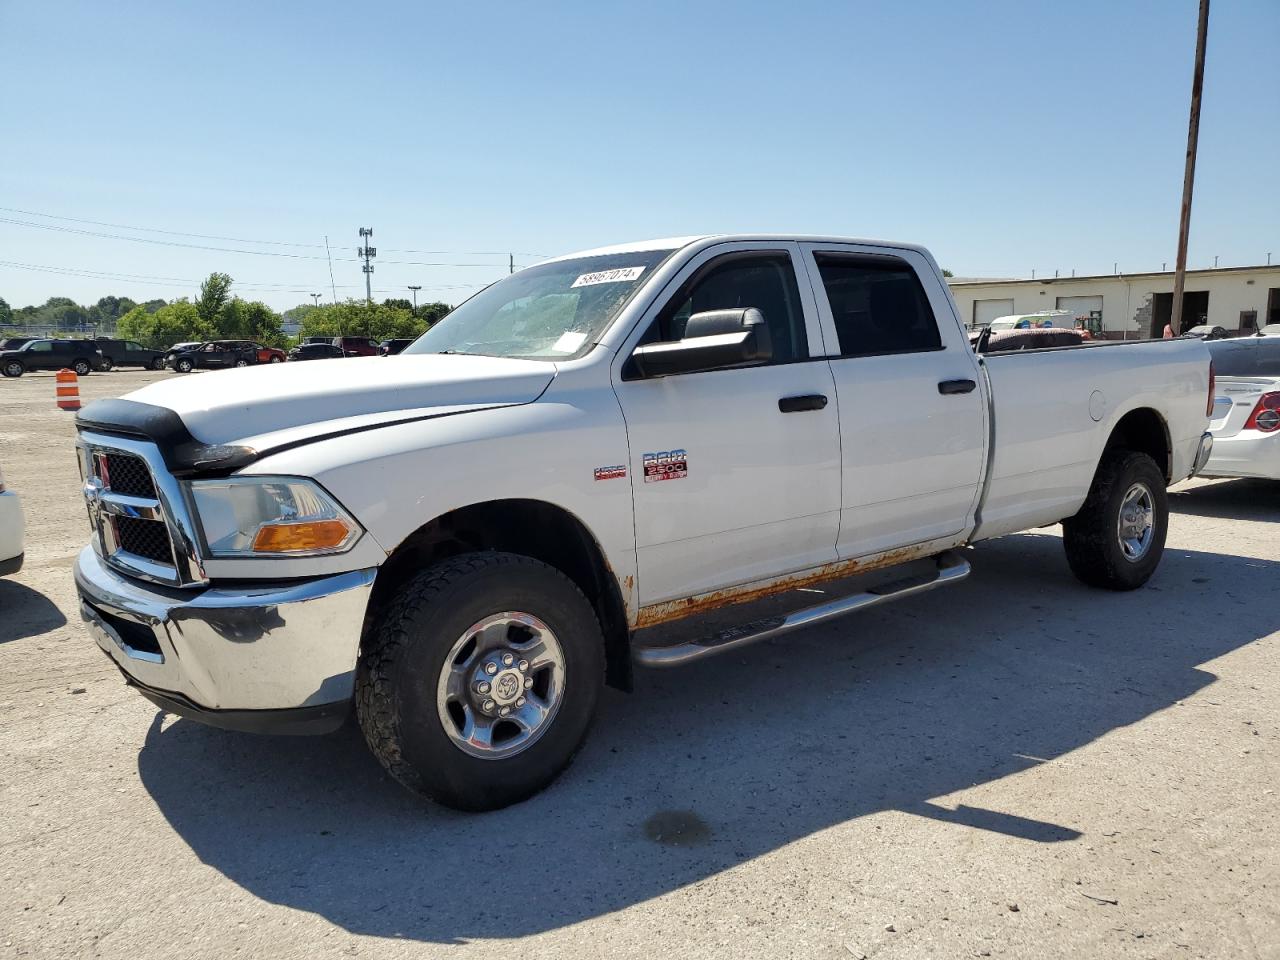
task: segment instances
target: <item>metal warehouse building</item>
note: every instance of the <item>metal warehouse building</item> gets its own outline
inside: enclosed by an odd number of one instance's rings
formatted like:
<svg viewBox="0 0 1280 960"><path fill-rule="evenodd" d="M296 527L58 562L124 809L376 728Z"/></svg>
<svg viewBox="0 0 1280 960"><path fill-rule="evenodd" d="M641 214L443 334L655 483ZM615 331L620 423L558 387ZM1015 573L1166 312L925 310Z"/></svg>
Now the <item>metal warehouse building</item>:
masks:
<svg viewBox="0 0 1280 960"><path fill-rule="evenodd" d="M952 278L948 282L967 325L983 327L997 317L1059 309L1072 310L1097 336L1108 339L1160 338L1172 314L1174 273L1163 272L1082 277L1011 280ZM1183 306L1183 329L1206 322L1244 335L1268 323L1280 323L1280 265L1187 270Z"/></svg>

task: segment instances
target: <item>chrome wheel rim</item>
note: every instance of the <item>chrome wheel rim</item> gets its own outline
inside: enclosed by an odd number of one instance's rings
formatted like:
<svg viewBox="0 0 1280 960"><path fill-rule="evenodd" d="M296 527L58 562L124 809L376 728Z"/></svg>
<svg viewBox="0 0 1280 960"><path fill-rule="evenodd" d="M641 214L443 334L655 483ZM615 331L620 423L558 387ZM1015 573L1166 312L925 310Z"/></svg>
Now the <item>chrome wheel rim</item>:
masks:
<svg viewBox="0 0 1280 960"><path fill-rule="evenodd" d="M453 645L444 661L437 685L437 705L440 723L456 747L479 759L504 759L530 748L548 730L563 700L566 672L563 652L556 636L542 620L523 612L501 612L485 618L471 626Z"/></svg>
<svg viewBox="0 0 1280 960"><path fill-rule="evenodd" d="M1154 538L1154 499L1150 489L1144 483L1135 483L1129 489L1122 500L1117 523L1117 536L1124 558L1135 563L1146 555Z"/></svg>
<svg viewBox="0 0 1280 960"><path fill-rule="evenodd" d="M7 375L14 377L19 376L22 372L22 368L20 364L14 362L7 365L5 369Z"/></svg>

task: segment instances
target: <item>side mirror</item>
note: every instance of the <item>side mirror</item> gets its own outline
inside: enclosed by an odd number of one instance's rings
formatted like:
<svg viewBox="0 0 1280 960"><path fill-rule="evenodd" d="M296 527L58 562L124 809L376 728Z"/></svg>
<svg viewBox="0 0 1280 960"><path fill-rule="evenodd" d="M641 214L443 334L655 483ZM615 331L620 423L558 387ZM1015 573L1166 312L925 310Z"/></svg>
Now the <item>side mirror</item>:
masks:
<svg viewBox="0 0 1280 960"><path fill-rule="evenodd" d="M773 355L769 330L761 311L755 308L734 308L700 312L691 315L686 325L685 336L679 341L652 343L638 347L632 354L631 363L638 375L647 378L769 361Z"/></svg>

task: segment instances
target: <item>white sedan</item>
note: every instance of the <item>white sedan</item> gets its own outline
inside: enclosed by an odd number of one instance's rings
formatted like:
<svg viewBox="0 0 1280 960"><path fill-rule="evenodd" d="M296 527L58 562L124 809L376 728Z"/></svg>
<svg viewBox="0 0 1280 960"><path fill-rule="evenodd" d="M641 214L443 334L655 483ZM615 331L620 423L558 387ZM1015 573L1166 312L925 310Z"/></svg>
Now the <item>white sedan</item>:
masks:
<svg viewBox="0 0 1280 960"><path fill-rule="evenodd" d="M1213 358L1216 380L1214 408L1210 428L1214 441L1210 458L1199 475L1214 477L1248 477L1280 480L1280 337L1254 336L1216 341L1206 344Z"/></svg>
<svg viewBox="0 0 1280 960"><path fill-rule="evenodd" d="M20 499L16 494L6 489L2 472L0 472L0 576L16 573L21 569L24 557L24 517Z"/></svg>

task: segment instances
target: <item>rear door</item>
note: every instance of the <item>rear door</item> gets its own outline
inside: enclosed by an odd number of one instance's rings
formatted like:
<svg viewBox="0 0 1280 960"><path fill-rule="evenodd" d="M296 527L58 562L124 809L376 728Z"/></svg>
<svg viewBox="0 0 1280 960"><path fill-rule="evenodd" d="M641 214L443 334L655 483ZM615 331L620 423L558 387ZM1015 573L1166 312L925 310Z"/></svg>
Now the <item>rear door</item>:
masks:
<svg viewBox="0 0 1280 960"><path fill-rule="evenodd" d="M963 538L972 526L985 461L987 415L977 362L930 260L917 250L846 244L807 243L802 245L828 348L838 404L843 472L840 527L837 548L842 560L935 540Z"/></svg>
<svg viewBox="0 0 1280 960"><path fill-rule="evenodd" d="M718 244L695 255L642 318L614 362L614 387L625 416L630 464L600 464L596 479L617 482L629 474L633 492L640 603L648 605L793 572L834 560L840 501L839 439L831 371L825 358L811 291L795 265L800 251L794 242ZM688 317L695 311L755 307L763 313L773 341L773 358L766 363L646 378L629 371L626 361L637 344L679 340Z"/></svg>

